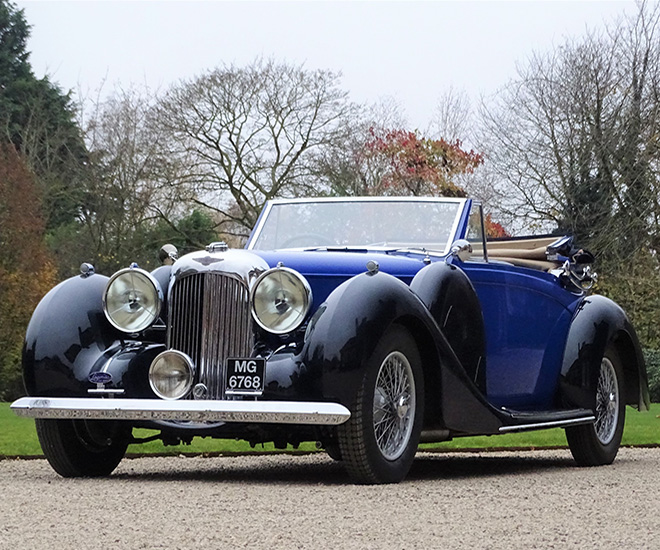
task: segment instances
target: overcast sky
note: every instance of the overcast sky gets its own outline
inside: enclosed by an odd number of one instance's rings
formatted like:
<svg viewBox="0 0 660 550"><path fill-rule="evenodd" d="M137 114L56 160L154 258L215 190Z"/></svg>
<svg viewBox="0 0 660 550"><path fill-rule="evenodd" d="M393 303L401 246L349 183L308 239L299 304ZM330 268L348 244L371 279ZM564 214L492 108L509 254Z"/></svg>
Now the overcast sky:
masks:
<svg viewBox="0 0 660 550"><path fill-rule="evenodd" d="M371 102L383 97L393 97L400 103L412 127L427 128L439 96L451 86L467 92L473 100L498 88L515 75L516 62L522 62L534 50L546 51L571 36L579 36L626 12L635 12L634 1L521 1L329 2L127 1L48 1L18 1L33 29L29 44L32 65L38 77L47 74L64 88L91 95L106 81L103 89L110 92L115 82L125 86L132 82L163 88L175 80L189 77L223 63L246 64L260 56L304 64L311 69L321 68L342 72L342 84L356 102Z"/></svg>

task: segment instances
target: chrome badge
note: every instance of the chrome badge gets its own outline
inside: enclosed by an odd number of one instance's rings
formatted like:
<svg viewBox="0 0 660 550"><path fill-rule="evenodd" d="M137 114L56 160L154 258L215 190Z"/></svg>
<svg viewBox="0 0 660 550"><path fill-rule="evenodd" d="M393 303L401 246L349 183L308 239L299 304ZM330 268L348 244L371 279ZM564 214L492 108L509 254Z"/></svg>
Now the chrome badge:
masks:
<svg viewBox="0 0 660 550"><path fill-rule="evenodd" d="M88 379L91 383L95 384L98 386L103 386L112 382L112 374L105 372L98 371L89 374Z"/></svg>

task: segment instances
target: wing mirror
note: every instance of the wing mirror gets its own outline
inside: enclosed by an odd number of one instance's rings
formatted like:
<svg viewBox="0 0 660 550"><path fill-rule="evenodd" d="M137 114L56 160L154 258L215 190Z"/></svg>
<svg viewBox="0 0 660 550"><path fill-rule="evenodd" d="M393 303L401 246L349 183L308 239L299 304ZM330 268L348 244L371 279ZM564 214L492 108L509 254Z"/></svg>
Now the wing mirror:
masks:
<svg viewBox="0 0 660 550"><path fill-rule="evenodd" d="M172 265L178 258L178 251L174 245L170 244L166 244L161 247L159 254L159 258L163 266L164 265Z"/></svg>
<svg viewBox="0 0 660 550"><path fill-rule="evenodd" d="M471 256L473 250L470 242L464 239L459 239L452 244L450 251L450 257L456 258L463 262L467 261Z"/></svg>

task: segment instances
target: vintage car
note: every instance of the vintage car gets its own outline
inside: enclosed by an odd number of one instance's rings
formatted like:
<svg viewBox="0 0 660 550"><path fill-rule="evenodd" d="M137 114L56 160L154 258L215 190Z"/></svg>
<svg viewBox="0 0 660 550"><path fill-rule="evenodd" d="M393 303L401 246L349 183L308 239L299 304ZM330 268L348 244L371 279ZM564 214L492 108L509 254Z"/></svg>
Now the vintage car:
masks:
<svg viewBox="0 0 660 550"><path fill-rule="evenodd" d="M192 441L192 437L239 438L255 444L272 441L280 448L312 440L343 464L353 480L364 483L398 482L407 475L420 442L437 442L466 435L491 435L563 426L573 455L578 465L601 465L613 462L622 438L626 405L648 410L649 401L646 368L635 332L623 310L607 298L586 293L594 281L591 254L574 246L571 237L486 239L481 204L464 198L384 198L275 199L266 205L244 249L230 249L222 242L179 258L171 244L161 250L164 265L149 273L134 264L106 278L84 263L80 275L63 282L49 292L35 310L27 331L23 360L26 396L11 405L16 414L35 418L38 437L47 460L61 476L108 476L123 458L134 427L152 428L166 445Z"/></svg>

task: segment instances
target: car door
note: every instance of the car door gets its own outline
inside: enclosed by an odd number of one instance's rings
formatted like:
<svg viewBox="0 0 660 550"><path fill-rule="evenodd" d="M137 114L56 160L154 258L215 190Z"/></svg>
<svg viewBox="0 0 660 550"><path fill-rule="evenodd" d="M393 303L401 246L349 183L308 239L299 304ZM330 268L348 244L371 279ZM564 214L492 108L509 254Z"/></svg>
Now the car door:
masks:
<svg viewBox="0 0 660 550"><path fill-rule="evenodd" d="M483 224L472 221L467 237L477 242L471 259L460 264L473 284L482 306L486 337L486 378L487 398L494 406L523 410L548 410L556 406L553 400L556 391L564 346L573 312L579 299L562 288L555 276L543 271L516 266L488 258L486 244L478 230ZM474 202L471 218L482 219L481 206Z"/></svg>

